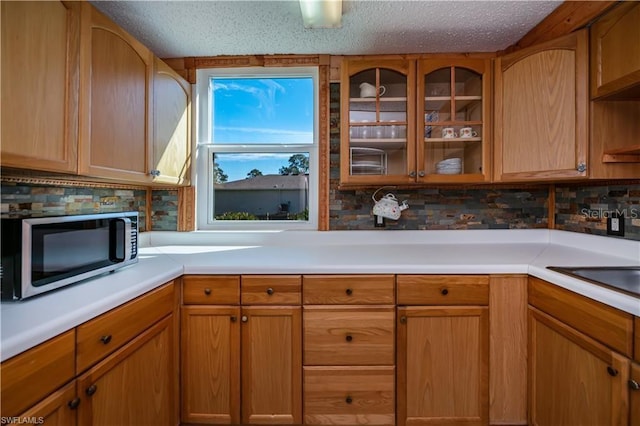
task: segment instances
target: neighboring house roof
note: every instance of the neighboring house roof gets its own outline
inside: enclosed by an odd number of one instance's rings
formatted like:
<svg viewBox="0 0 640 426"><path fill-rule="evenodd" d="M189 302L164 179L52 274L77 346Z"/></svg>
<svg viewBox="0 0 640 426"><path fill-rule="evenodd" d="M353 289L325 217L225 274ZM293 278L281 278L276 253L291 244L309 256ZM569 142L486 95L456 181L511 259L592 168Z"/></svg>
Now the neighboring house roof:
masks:
<svg viewBox="0 0 640 426"><path fill-rule="evenodd" d="M262 190L285 189L294 190L304 189L306 185L305 182L309 175L283 175L271 174L269 175L264 175L214 185L215 190Z"/></svg>

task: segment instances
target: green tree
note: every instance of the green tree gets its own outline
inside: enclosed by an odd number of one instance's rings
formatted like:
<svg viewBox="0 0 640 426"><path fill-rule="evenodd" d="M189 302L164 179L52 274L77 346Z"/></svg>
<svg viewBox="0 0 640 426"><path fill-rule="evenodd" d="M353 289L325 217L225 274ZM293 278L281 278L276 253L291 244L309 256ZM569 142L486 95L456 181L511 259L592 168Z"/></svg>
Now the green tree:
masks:
<svg viewBox="0 0 640 426"><path fill-rule="evenodd" d="M309 171L309 160L307 155L301 154L293 154L289 159L289 165L281 167L279 171L279 175L288 175L307 174Z"/></svg>
<svg viewBox="0 0 640 426"><path fill-rule="evenodd" d="M222 169L216 161L216 156L214 153L213 160L214 184L215 183L224 183L228 181L228 175L224 173Z"/></svg>
<svg viewBox="0 0 640 426"><path fill-rule="evenodd" d="M258 176L262 176L263 174L260 170L253 168L255 169L253 169L247 173L247 178L253 178Z"/></svg>

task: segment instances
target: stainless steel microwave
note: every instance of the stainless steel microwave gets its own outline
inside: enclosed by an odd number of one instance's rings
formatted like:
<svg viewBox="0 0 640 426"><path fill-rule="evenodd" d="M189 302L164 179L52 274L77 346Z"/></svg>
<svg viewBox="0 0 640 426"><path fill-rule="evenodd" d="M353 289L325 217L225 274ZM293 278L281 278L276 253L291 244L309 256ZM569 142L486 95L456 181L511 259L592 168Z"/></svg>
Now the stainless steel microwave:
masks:
<svg viewBox="0 0 640 426"><path fill-rule="evenodd" d="M42 217L0 218L1 228L1 254L0 284L2 300L18 300L27 298L101 274L115 270L138 261L138 212L123 212L66 216Z"/></svg>

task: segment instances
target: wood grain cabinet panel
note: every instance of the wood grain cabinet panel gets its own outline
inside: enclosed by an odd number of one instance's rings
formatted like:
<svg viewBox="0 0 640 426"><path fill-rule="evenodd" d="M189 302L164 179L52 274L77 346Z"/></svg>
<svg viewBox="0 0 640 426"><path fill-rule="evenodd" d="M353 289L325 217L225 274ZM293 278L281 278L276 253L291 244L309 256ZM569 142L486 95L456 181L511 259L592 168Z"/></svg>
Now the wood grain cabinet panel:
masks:
<svg viewBox="0 0 640 426"><path fill-rule="evenodd" d="M304 347L304 365L394 365L394 354L395 332L394 321L395 313L393 307L368 307L362 306L338 307L319 306L304 308L304 328L305 332Z"/></svg>
<svg viewBox="0 0 640 426"><path fill-rule="evenodd" d="M153 106L152 85L154 63L152 52L88 3L82 3L81 29L80 104L79 174L134 182L151 183L149 143L151 139L152 125L151 115Z"/></svg>
<svg viewBox="0 0 640 426"><path fill-rule="evenodd" d="M77 173L78 114L80 2L54 1L18 1L4 2L0 4L2 41L1 74L1 162L3 167L11 167L71 173Z"/></svg>
<svg viewBox="0 0 640 426"><path fill-rule="evenodd" d="M634 359L639 362L640 362L640 317L635 316L634 319Z"/></svg>
<svg viewBox="0 0 640 426"><path fill-rule="evenodd" d="M628 384L629 385L630 399L630 425L632 426L640 424L640 364L636 363L632 363L631 368L631 376L630 380Z"/></svg>
<svg viewBox="0 0 640 426"><path fill-rule="evenodd" d="M397 424L401 426L410 425L439 425L446 424L487 425L489 418L488 387L489 383L488 370L489 357L488 338L489 326L488 307L447 306L443 307L398 307L397 374Z"/></svg>
<svg viewBox="0 0 640 426"><path fill-rule="evenodd" d="M345 305L356 305L371 304L378 305L395 303L394 290L395 279L394 275L304 275L303 280L303 304L308 305L338 304Z"/></svg>
<svg viewBox="0 0 640 426"><path fill-rule="evenodd" d="M238 305L240 302L240 275L218 275L214 276L200 275L187 275L183 277L183 303L201 305L209 304L228 305Z"/></svg>
<svg viewBox="0 0 640 426"><path fill-rule="evenodd" d="M339 367L304 367L304 424L332 424L353 425L357 424L378 425L395 425L395 366Z"/></svg>
<svg viewBox="0 0 640 426"><path fill-rule="evenodd" d="M149 328L119 350L92 368L77 379L78 394L84 396L78 408L78 422L82 425L109 425L128 426L151 425L175 425L176 420L174 415L176 400L174 392L174 373L177 366L174 359L174 318L169 315Z"/></svg>
<svg viewBox="0 0 640 426"><path fill-rule="evenodd" d="M163 183L183 185L189 185L191 172L191 85L160 59L156 57L154 61L153 92L153 143L151 147L152 155L152 174L154 183Z"/></svg>
<svg viewBox="0 0 640 426"><path fill-rule="evenodd" d="M77 423L76 409L81 400L76 397L76 382L73 381L51 394L38 404L17 416L24 423L24 419L38 419L39 423L48 426L75 426ZM8 422L4 424L13 425L18 425L19 423Z"/></svg>
<svg viewBox="0 0 640 426"><path fill-rule="evenodd" d="M629 360L592 339L531 306L529 315L529 425L585 425L589 426L620 425L628 425L628 398Z"/></svg>
<svg viewBox="0 0 640 426"><path fill-rule="evenodd" d="M588 152L588 30L580 30L564 37L497 58L496 69L494 177L495 181L515 181L586 178L588 174L587 156Z"/></svg>
<svg viewBox="0 0 640 426"><path fill-rule="evenodd" d="M73 379L75 375L74 367L75 363L75 330L70 330L43 343L31 349L5 361L0 366L1 388L0 396L1 400L0 410L3 417L11 417L16 416L53 392L67 382Z"/></svg>
<svg viewBox="0 0 640 426"><path fill-rule="evenodd" d="M489 301L489 277L472 275L397 275L397 296L399 305L487 305Z"/></svg>
<svg viewBox="0 0 640 426"><path fill-rule="evenodd" d="M301 281L302 277L299 275L242 275L241 294L242 305L301 305Z"/></svg>

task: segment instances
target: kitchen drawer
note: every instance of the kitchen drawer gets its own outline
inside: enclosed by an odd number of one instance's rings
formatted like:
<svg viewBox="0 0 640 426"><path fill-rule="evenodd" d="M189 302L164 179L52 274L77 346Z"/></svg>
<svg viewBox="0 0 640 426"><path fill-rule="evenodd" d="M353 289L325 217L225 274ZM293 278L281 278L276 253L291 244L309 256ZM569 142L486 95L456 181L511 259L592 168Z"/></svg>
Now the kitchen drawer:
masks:
<svg viewBox="0 0 640 426"><path fill-rule="evenodd" d="M488 305L489 299L489 277L481 275L398 275L397 279L398 305Z"/></svg>
<svg viewBox="0 0 640 426"><path fill-rule="evenodd" d="M341 424L354 425L358 424L377 425L395 425L395 366L378 366L376 367L304 367L304 424Z"/></svg>
<svg viewBox="0 0 640 426"><path fill-rule="evenodd" d="M534 277L529 277L528 290L528 296L529 304L552 316L568 325L597 340L628 357L632 357L633 347L633 315L627 313Z"/></svg>
<svg viewBox="0 0 640 426"><path fill-rule="evenodd" d="M241 300L243 305L301 305L301 281L302 279L300 275L243 275L241 278Z"/></svg>
<svg viewBox="0 0 640 426"><path fill-rule="evenodd" d="M395 345L395 310L391 307L374 307L370 306L352 307L342 307L315 306L304 308L303 314L304 332L304 365L393 365L395 361L394 351Z"/></svg>
<svg viewBox="0 0 640 426"><path fill-rule="evenodd" d="M174 307L174 284L171 282L140 297L95 318L77 327L76 358L76 374L80 373L110 354L159 320L173 311Z"/></svg>
<svg viewBox="0 0 640 426"><path fill-rule="evenodd" d="M333 304L395 304L394 289L394 275L304 275L303 280L303 303L312 305Z"/></svg>
<svg viewBox="0 0 640 426"><path fill-rule="evenodd" d="M75 330L70 330L39 345L5 361L1 364L0 371L1 382L0 401L1 414L2 418L17 416L40 400L60 387L75 376L74 366L75 362Z"/></svg>
<svg viewBox="0 0 640 426"><path fill-rule="evenodd" d="M236 275L218 275L214 276L206 275L187 275L183 277L183 304L193 304L202 305L206 304L227 305L238 305L240 302L240 276Z"/></svg>

